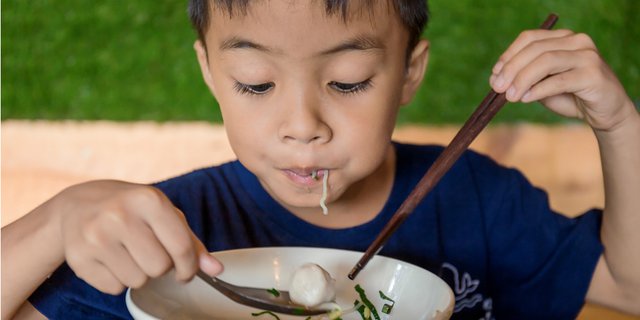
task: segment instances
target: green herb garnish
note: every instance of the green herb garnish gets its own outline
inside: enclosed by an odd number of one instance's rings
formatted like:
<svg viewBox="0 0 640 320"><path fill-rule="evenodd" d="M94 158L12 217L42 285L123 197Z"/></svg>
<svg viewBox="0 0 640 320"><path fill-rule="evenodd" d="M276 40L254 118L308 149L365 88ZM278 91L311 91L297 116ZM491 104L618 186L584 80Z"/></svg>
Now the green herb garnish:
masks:
<svg viewBox="0 0 640 320"><path fill-rule="evenodd" d="M390 301L392 303L390 304L384 304L381 310L382 313L389 314L391 311L395 303L395 301L387 296L381 291L379 291L379 293L380 297L384 300Z"/></svg>
<svg viewBox="0 0 640 320"><path fill-rule="evenodd" d="M274 288L266 290L274 296L277 297L281 296L280 295L280 293L277 289Z"/></svg>
<svg viewBox="0 0 640 320"><path fill-rule="evenodd" d="M273 316L276 320L280 320L280 319L277 315L270 311L261 311L263 312L259 312L251 313L252 316L257 317L266 314Z"/></svg>
<svg viewBox="0 0 640 320"><path fill-rule="evenodd" d="M364 291L365 290L361 288L359 284L355 285L355 290L358 292L363 304L368 308L375 319L376 320L380 320L380 318L375 307L367 297ZM360 314L363 315L363 314L364 313Z"/></svg>
<svg viewBox="0 0 640 320"><path fill-rule="evenodd" d="M363 320L370 320L370 314L368 315L365 314L366 306L363 304L356 308L356 310L360 315L362 319ZM354 302L354 306L359 304L361 302L357 300Z"/></svg>

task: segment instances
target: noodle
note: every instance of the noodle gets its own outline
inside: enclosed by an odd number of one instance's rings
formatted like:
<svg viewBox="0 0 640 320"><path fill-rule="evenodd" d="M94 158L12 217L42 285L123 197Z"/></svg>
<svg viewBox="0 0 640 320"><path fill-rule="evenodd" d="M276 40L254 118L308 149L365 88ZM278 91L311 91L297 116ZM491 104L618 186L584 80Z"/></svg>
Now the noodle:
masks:
<svg viewBox="0 0 640 320"><path fill-rule="evenodd" d="M328 215L328 209L325 202L327 198L327 193L328 185L327 187L328 182L329 170L324 169L326 170L323 170L323 192L320 201L320 205L322 209L324 215Z"/></svg>

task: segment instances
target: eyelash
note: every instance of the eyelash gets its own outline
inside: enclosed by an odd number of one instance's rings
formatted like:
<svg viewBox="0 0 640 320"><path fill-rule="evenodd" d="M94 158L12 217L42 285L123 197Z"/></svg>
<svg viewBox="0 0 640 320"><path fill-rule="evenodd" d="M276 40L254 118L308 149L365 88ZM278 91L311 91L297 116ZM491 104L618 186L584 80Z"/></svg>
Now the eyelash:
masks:
<svg viewBox="0 0 640 320"><path fill-rule="evenodd" d="M355 83L343 83L332 81L328 84L333 88L340 93L347 95L351 94L355 94L363 92L371 87L371 78L361 82Z"/></svg>
<svg viewBox="0 0 640 320"><path fill-rule="evenodd" d="M371 78L361 82L355 83L344 83L333 81L329 82L329 86L340 93L346 95L355 94L363 92L371 87ZM271 82L254 85L245 84L236 81L234 85L234 89L241 94L256 95L262 95L268 93L273 88L275 84Z"/></svg>
<svg viewBox="0 0 640 320"><path fill-rule="evenodd" d="M234 85L234 89L238 92L242 94L255 95L262 95L267 93L276 85L272 82L265 83L254 85L250 85L241 83L236 81Z"/></svg>

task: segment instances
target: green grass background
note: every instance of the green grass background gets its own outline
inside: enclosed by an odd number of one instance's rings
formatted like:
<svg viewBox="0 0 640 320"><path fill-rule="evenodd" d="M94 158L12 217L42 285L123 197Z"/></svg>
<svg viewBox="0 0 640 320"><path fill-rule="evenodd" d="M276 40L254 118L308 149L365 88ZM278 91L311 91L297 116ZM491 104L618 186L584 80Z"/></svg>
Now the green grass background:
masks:
<svg viewBox="0 0 640 320"><path fill-rule="evenodd" d="M221 121L217 106L201 79L192 46L195 37L186 14L186 1L152 0L127 1L123 0L92 1L80 0L7 0L2 2L2 119L101 119L125 121L144 120L190 120ZM399 119L400 123L461 123L488 91L487 80L495 60L521 30L538 26L550 11L559 14L560 18L557 28L569 28L590 34L604 57L616 72L634 101L640 100L640 0L431 0L431 20L424 35L431 40L431 55L425 82L413 103L402 110ZM496 121L509 122L530 121L548 123L565 121L539 106L510 105L500 112Z"/></svg>

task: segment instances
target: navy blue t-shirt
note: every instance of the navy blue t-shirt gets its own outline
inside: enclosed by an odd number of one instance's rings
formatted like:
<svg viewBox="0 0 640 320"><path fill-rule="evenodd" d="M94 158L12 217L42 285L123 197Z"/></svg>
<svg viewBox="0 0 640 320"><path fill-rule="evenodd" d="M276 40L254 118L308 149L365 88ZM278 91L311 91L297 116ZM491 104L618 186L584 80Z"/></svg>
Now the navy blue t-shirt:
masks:
<svg viewBox="0 0 640 320"><path fill-rule="evenodd" d="M574 319L581 308L597 261L603 250L599 237L601 212L595 209L573 220L555 213L549 207L546 193L532 186L518 171L500 166L485 156L469 151L464 154L389 240L380 254L409 262L430 270L439 275L452 287L457 299L453 319ZM199 170L156 184L187 217L189 225L210 251L267 246L302 246L335 248L364 251L394 213L441 151L442 147L395 144L397 156L396 174L390 196L381 212L371 221L355 227L340 229L328 229L309 224L289 212L268 195L255 176L237 161ZM132 318L126 310L124 294L116 296L101 293L80 280L64 263L28 300L42 313L52 319L99 319Z"/></svg>

